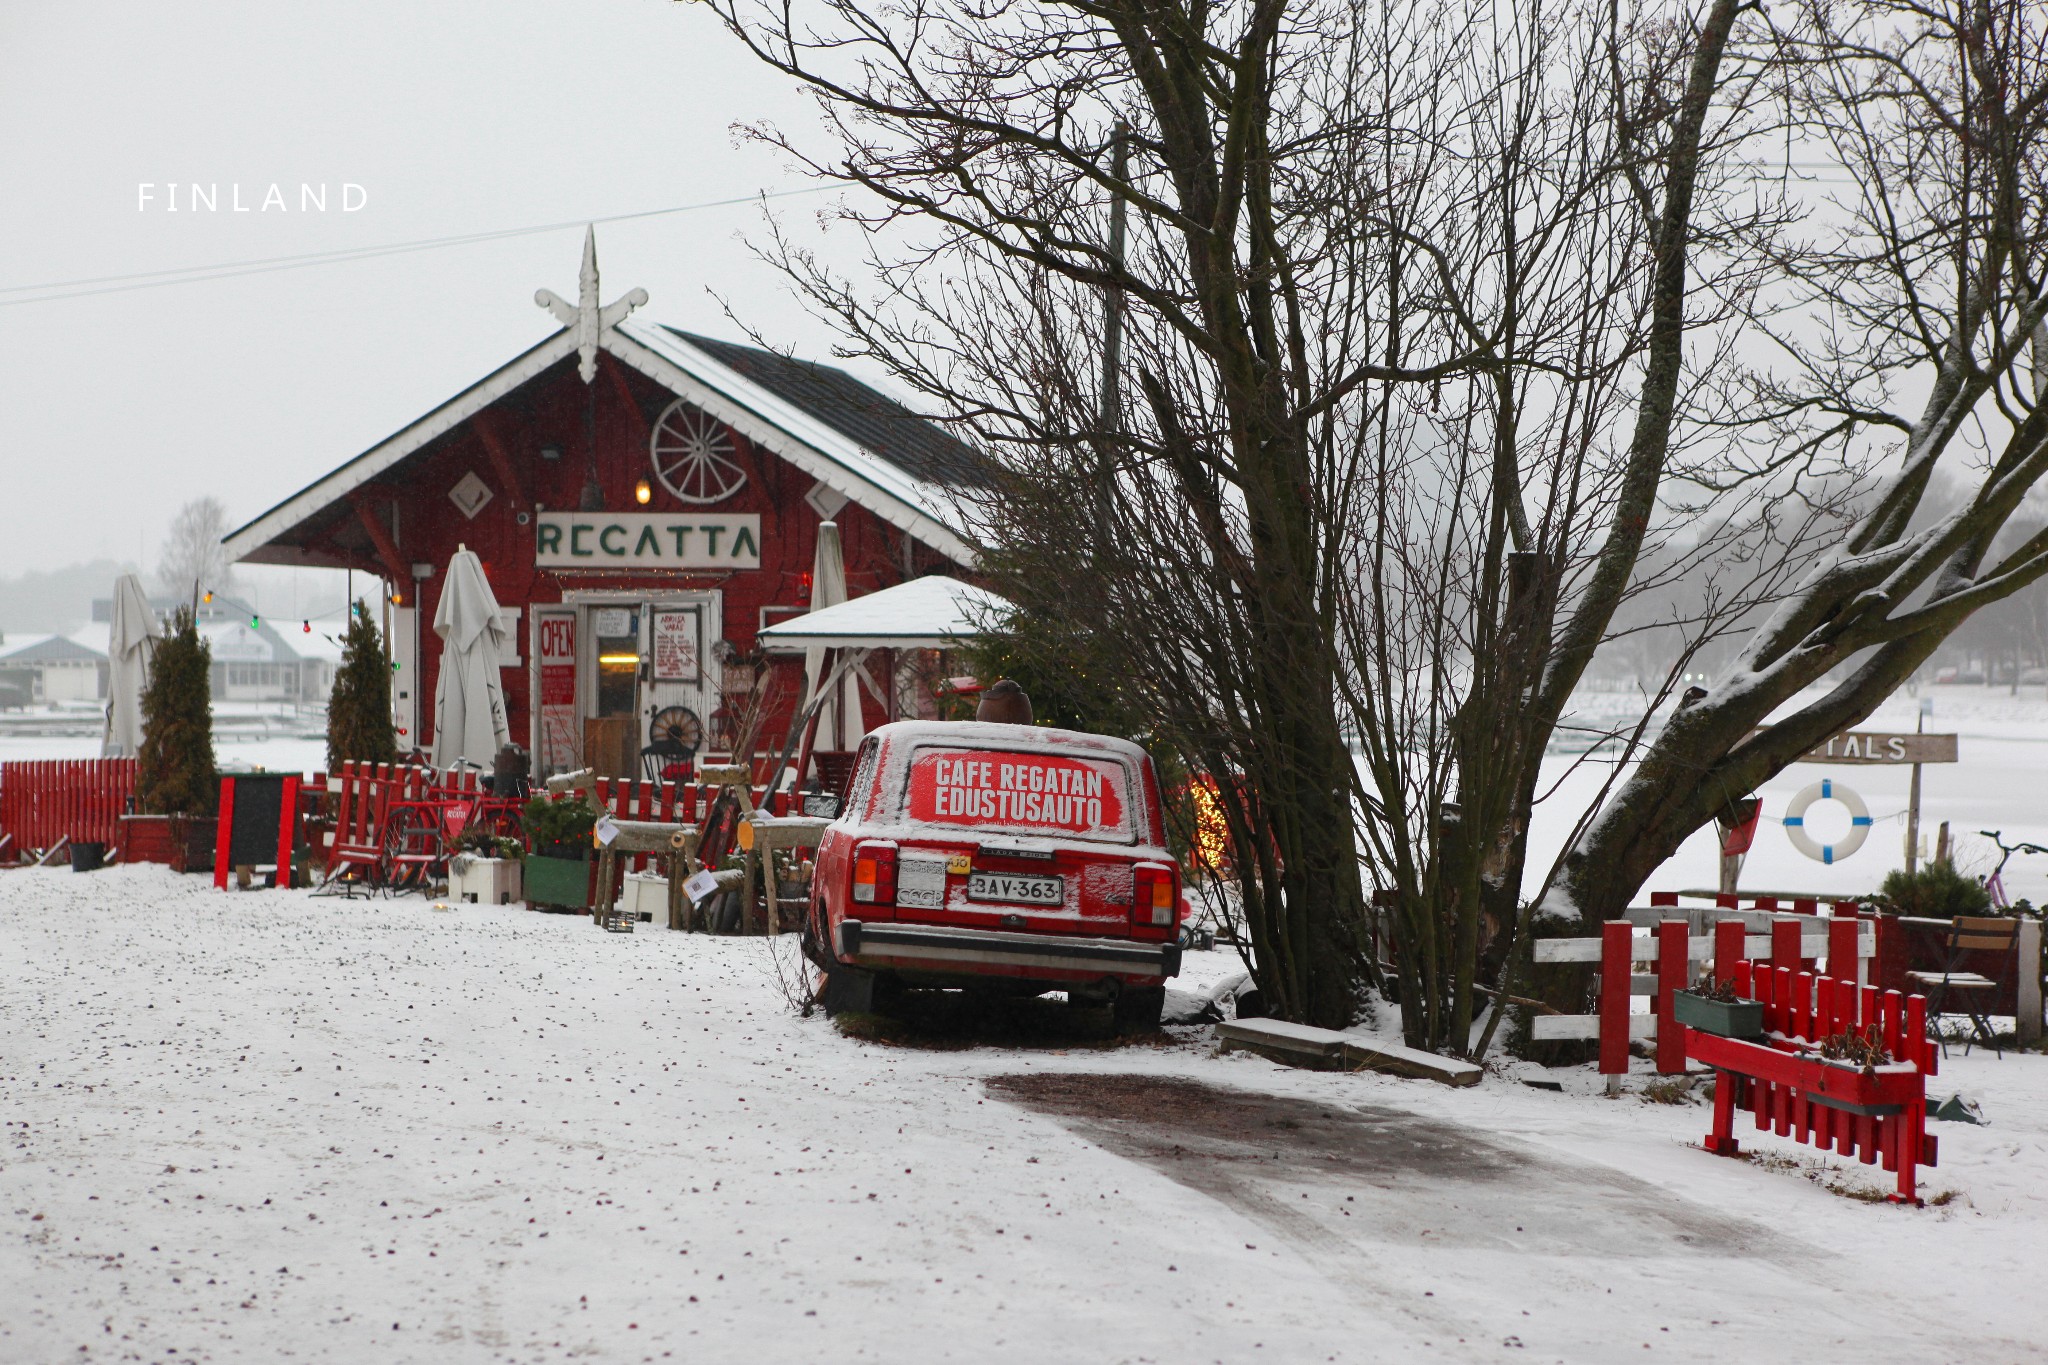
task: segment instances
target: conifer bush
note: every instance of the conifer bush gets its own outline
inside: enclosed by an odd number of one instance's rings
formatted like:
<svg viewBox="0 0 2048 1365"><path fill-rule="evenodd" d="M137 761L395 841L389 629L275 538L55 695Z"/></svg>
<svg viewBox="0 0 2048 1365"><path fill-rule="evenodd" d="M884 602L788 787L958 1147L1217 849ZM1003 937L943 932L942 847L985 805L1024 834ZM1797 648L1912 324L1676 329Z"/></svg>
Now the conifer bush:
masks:
<svg viewBox="0 0 2048 1365"><path fill-rule="evenodd" d="M219 787L211 735L210 646L200 636L191 610L181 607L168 634L155 645L141 702L144 735L138 755L136 794L138 809L144 814L213 815Z"/></svg>
<svg viewBox="0 0 2048 1365"><path fill-rule="evenodd" d="M1991 912L1990 894L1983 884L1959 871L1948 860L1934 860L1922 865L1912 874L1896 869L1884 877L1879 896L1900 915L1947 919L1960 915L1983 915Z"/></svg>
<svg viewBox="0 0 2048 1365"><path fill-rule="evenodd" d="M394 763L398 756L391 706L391 663L382 636L364 601L355 603L344 640L344 653L329 700L327 757L329 772L338 770L342 762Z"/></svg>

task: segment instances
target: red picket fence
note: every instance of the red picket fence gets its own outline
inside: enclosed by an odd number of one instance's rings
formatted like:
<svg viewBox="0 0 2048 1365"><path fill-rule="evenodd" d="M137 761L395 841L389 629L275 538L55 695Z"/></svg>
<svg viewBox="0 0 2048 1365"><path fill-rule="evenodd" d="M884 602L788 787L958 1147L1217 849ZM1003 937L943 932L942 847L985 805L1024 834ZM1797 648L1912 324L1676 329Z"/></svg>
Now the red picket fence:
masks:
<svg viewBox="0 0 2048 1365"><path fill-rule="evenodd" d="M375 867L381 855L387 817L394 805L476 793L478 776L472 772L442 774L428 768L346 762L326 780L325 788L332 798L336 821L324 857L329 874L344 863ZM590 791L594 800L617 819L700 825L719 789L701 784L598 778ZM633 855L626 870L643 871L652 866L652 855ZM759 804L766 793L756 788L754 798ZM778 794L775 804L779 809L785 798Z"/></svg>
<svg viewBox="0 0 2048 1365"><path fill-rule="evenodd" d="M120 819L135 788L137 761L133 758L106 759L26 761L0 764L0 840L11 838L9 853L53 849L60 841L116 843Z"/></svg>
<svg viewBox="0 0 2048 1365"><path fill-rule="evenodd" d="M1679 1028L1685 1055L1717 1070L1714 1123L1705 1147L1724 1156L1740 1153L1731 1128L1737 1104L1750 1110L1756 1127L1897 1173L1895 1201L1917 1204L1917 1168L1937 1164L1937 1142L1926 1130L1926 1078L1938 1071L1938 1049L1927 1037L1925 999L1787 966L1736 960L1716 954L1716 979L1731 984L1738 996L1763 1003L1764 1041L1754 1042ZM1862 1068L1821 1058L1821 1043L1846 1034L1881 1044L1893 1060L1888 1064ZM1717 937L1732 930L1729 949L1739 944L1740 925L1719 926Z"/></svg>
<svg viewBox="0 0 2048 1365"><path fill-rule="evenodd" d="M1836 915L1852 913L1860 908L1861 900L1853 897L1806 896L1786 893L1767 894L1752 892L1713 893L1713 903L1717 909L1745 909L1763 912L1786 912L1809 915L1819 914L1822 904L1830 905ZM1678 907L1681 894L1702 898L1709 893L1656 892L1651 894L1651 904L1656 907Z"/></svg>
<svg viewBox="0 0 2048 1365"><path fill-rule="evenodd" d="M1694 913L1712 920L1695 924L1662 905L1628 911L1628 917L1604 923L1601 938L1539 939L1532 948L1537 963L1597 962L1601 984L1598 1014L1538 1016L1530 1020L1533 1040L1597 1040L1601 1074L1618 1077L1627 1073L1630 1042L1654 1040L1657 1070L1664 1075L1685 1071L1684 1030L1675 1023L1673 995L1691 982L1697 967L1714 969L1767 956L1774 965L1810 971L1824 957L1830 970L1852 980L1865 980L1877 935L1868 918L1843 913L1827 919L1781 912L1714 910ZM1630 1002L1639 995L1653 999L1649 1014L1634 1014ZM1649 937L1636 937L1638 927L1651 928ZM1651 973L1637 973L1636 964L1650 965Z"/></svg>

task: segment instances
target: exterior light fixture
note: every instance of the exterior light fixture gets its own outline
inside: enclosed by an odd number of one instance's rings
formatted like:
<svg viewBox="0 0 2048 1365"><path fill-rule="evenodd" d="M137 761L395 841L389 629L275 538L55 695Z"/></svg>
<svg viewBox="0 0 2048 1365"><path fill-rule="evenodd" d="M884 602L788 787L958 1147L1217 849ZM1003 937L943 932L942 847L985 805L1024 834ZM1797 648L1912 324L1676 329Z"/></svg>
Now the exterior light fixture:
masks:
<svg viewBox="0 0 2048 1365"><path fill-rule="evenodd" d="M636 482L634 496L637 503L644 506L651 502L651 486L648 480L643 477Z"/></svg>
<svg viewBox="0 0 2048 1365"><path fill-rule="evenodd" d="M586 512L595 512L604 510L604 501L603 492L594 470L587 475L581 491L578 510Z"/></svg>

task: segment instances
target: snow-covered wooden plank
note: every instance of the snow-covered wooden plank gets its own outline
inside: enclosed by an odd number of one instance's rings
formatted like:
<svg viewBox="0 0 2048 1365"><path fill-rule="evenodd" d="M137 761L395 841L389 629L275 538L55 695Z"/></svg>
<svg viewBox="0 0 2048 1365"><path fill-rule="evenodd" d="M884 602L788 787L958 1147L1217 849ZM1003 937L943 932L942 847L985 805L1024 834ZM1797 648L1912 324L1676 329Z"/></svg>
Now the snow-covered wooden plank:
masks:
<svg viewBox="0 0 2048 1365"><path fill-rule="evenodd" d="M1396 1043L1278 1020L1252 1019L1219 1023L1216 1030L1225 1050L1249 1050L1285 1064L1325 1069L1366 1069L1457 1086L1475 1085L1483 1073L1477 1065L1419 1051Z"/></svg>
<svg viewBox="0 0 2048 1365"><path fill-rule="evenodd" d="M1531 1018L1531 1038L1537 1041L1597 1040L1600 1034L1600 1020L1598 1015L1538 1015ZM1656 1035L1656 1016L1652 1014L1629 1015L1628 1037L1633 1041L1654 1039Z"/></svg>
<svg viewBox="0 0 2048 1365"><path fill-rule="evenodd" d="M1290 1065L1341 1066L1345 1036L1335 1031L1273 1019L1250 1019L1224 1022L1217 1024L1217 1034L1225 1051L1250 1050Z"/></svg>
<svg viewBox="0 0 2048 1365"><path fill-rule="evenodd" d="M1341 1056L1349 1068L1377 1071L1409 1078L1429 1080L1456 1087L1477 1085L1484 1073L1477 1064L1439 1056L1383 1040L1346 1035Z"/></svg>

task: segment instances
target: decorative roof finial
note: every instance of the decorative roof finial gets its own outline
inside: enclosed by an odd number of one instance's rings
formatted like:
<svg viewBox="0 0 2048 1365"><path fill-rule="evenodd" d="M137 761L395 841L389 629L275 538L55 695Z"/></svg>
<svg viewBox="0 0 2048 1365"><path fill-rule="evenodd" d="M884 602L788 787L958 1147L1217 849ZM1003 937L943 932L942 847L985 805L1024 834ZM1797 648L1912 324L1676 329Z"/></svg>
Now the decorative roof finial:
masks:
<svg viewBox="0 0 2048 1365"><path fill-rule="evenodd" d="M579 361L579 373L586 384L594 382L597 371L596 358L602 334L611 329L635 308L645 304L649 297L645 289L635 288L610 305L599 307L599 280L593 223L587 229L579 278L579 300L574 306L544 288L535 293L536 304L550 311L561 325L575 332Z"/></svg>

